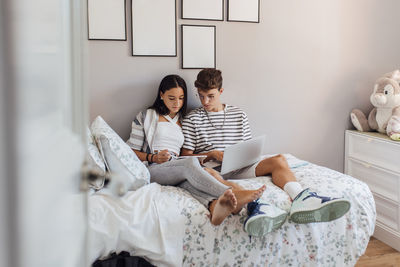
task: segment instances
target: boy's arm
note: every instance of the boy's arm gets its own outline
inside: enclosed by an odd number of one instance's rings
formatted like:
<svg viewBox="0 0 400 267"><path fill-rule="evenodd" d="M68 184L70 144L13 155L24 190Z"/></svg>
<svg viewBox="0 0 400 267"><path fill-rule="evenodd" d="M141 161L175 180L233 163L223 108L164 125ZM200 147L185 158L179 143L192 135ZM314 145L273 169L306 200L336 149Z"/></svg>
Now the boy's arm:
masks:
<svg viewBox="0 0 400 267"><path fill-rule="evenodd" d="M243 127L244 141L252 139L252 137L251 130L249 125L248 118L245 112L244 111L242 115L243 121Z"/></svg>
<svg viewBox="0 0 400 267"><path fill-rule="evenodd" d="M184 137L184 142L183 146L181 150L181 155L184 156L188 156L205 155L208 157L203 161L206 162L212 160L222 161L223 156L223 152L221 151L214 150L206 153L194 154L194 152L196 149L198 139L196 127L195 123L193 123L189 115L183 120L182 125L182 129Z"/></svg>
<svg viewBox="0 0 400 267"><path fill-rule="evenodd" d="M195 124L192 122L189 116L188 116L183 119L182 124L182 130L184 137L184 142L181 151L181 155L186 156L192 155L196 148L197 142L197 133Z"/></svg>

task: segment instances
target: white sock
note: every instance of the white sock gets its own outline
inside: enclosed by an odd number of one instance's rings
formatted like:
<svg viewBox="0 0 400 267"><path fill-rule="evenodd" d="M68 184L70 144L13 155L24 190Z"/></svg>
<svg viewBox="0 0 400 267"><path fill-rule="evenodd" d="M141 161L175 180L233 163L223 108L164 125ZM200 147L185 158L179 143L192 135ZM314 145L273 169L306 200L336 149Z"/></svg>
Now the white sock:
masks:
<svg viewBox="0 0 400 267"><path fill-rule="evenodd" d="M303 189L299 182L287 182L284 186L284 191L288 193L292 200L301 192L303 191Z"/></svg>

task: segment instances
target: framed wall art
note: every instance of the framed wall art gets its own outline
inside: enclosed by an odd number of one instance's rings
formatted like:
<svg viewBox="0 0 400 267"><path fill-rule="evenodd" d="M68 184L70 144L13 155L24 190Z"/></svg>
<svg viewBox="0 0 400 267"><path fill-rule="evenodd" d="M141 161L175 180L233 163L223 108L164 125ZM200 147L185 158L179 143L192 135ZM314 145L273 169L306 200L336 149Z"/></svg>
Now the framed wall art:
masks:
<svg viewBox="0 0 400 267"><path fill-rule="evenodd" d="M88 26L88 40L127 40L126 35L126 15L125 9L126 7L125 0L88 0L87 4Z"/></svg>
<svg viewBox="0 0 400 267"><path fill-rule="evenodd" d="M202 25L181 25L182 50L181 65L182 69L193 69L212 68L216 68L216 26Z"/></svg>
<svg viewBox="0 0 400 267"><path fill-rule="evenodd" d="M259 23L260 21L260 0L227 0L227 21L242 22L246 22Z"/></svg>
<svg viewBox="0 0 400 267"><path fill-rule="evenodd" d="M181 0L181 19L202 20L207 20L224 21L224 0Z"/></svg>
<svg viewBox="0 0 400 267"><path fill-rule="evenodd" d="M159 56L176 57L177 54L176 49L176 0L132 0L131 10L132 18L132 56Z"/></svg>

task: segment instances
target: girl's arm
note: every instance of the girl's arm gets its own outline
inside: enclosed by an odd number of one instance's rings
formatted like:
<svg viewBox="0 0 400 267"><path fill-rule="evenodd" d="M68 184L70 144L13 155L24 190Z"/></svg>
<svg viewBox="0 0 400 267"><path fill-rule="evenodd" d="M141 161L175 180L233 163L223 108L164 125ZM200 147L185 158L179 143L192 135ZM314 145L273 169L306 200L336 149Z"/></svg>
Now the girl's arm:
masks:
<svg viewBox="0 0 400 267"><path fill-rule="evenodd" d="M149 160L149 162L152 154L149 154L151 156L148 156L149 159L147 160L146 156L147 158L148 153L142 152L138 150L132 149L140 160L143 161L148 161Z"/></svg>
<svg viewBox="0 0 400 267"><path fill-rule="evenodd" d="M168 161L171 157L171 156L167 150L160 151L158 154L154 154L142 152L138 150L132 149L136 154L141 161L147 161L150 163L156 163L160 164Z"/></svg>

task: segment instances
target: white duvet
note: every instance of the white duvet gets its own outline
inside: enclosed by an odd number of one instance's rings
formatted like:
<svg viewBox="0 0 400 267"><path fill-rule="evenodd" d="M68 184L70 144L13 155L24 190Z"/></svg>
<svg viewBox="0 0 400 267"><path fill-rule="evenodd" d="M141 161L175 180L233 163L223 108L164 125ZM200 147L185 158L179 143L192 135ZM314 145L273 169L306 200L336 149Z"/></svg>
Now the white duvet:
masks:
<svg viewBox="0 0 400 267"><path fill-rule="evenodd" d="M161 186L157 184L153 183L134 191L128 192L124 197L116 198L105 192L99 192L89 197L89 254L91 262L107 256L112 252L129 251L133 255L139 255L145 257L157 266L180 266L182 262L183 225L185 219L173 203L174 201L168 195L161 193Z"/></svg>
<svg viewBox="0 0 400 267"><path fill-rule="evenodd" d="M179 188L152 184L143 187L136 191L127 193L124 197L117 199L100 192L89 197L89 223L90 233L89 246L91 262L112 252L128 251L133 255L142 256L157 266L325 266L353 266L363 253L374 230L376 214L374 201L371 193L366 184L354 178L320 166L300 161L287 154L289 163L298 180L304 188L309 187L320 194L335 197L345 197L351 201L352 207L344 217L330 223L296 224L287 220L282 227L261 238L251 238L243 231L243 223L246 218L245 208L239 215L231 215L219 226L214 226L209 222L207 209L203 206L188 193ZM283 209L290 211L290 200L287 194L272 184L269 176L237 181L247 188L257 188L263 183L267 184L267 189L262 198Z"/></svg>

